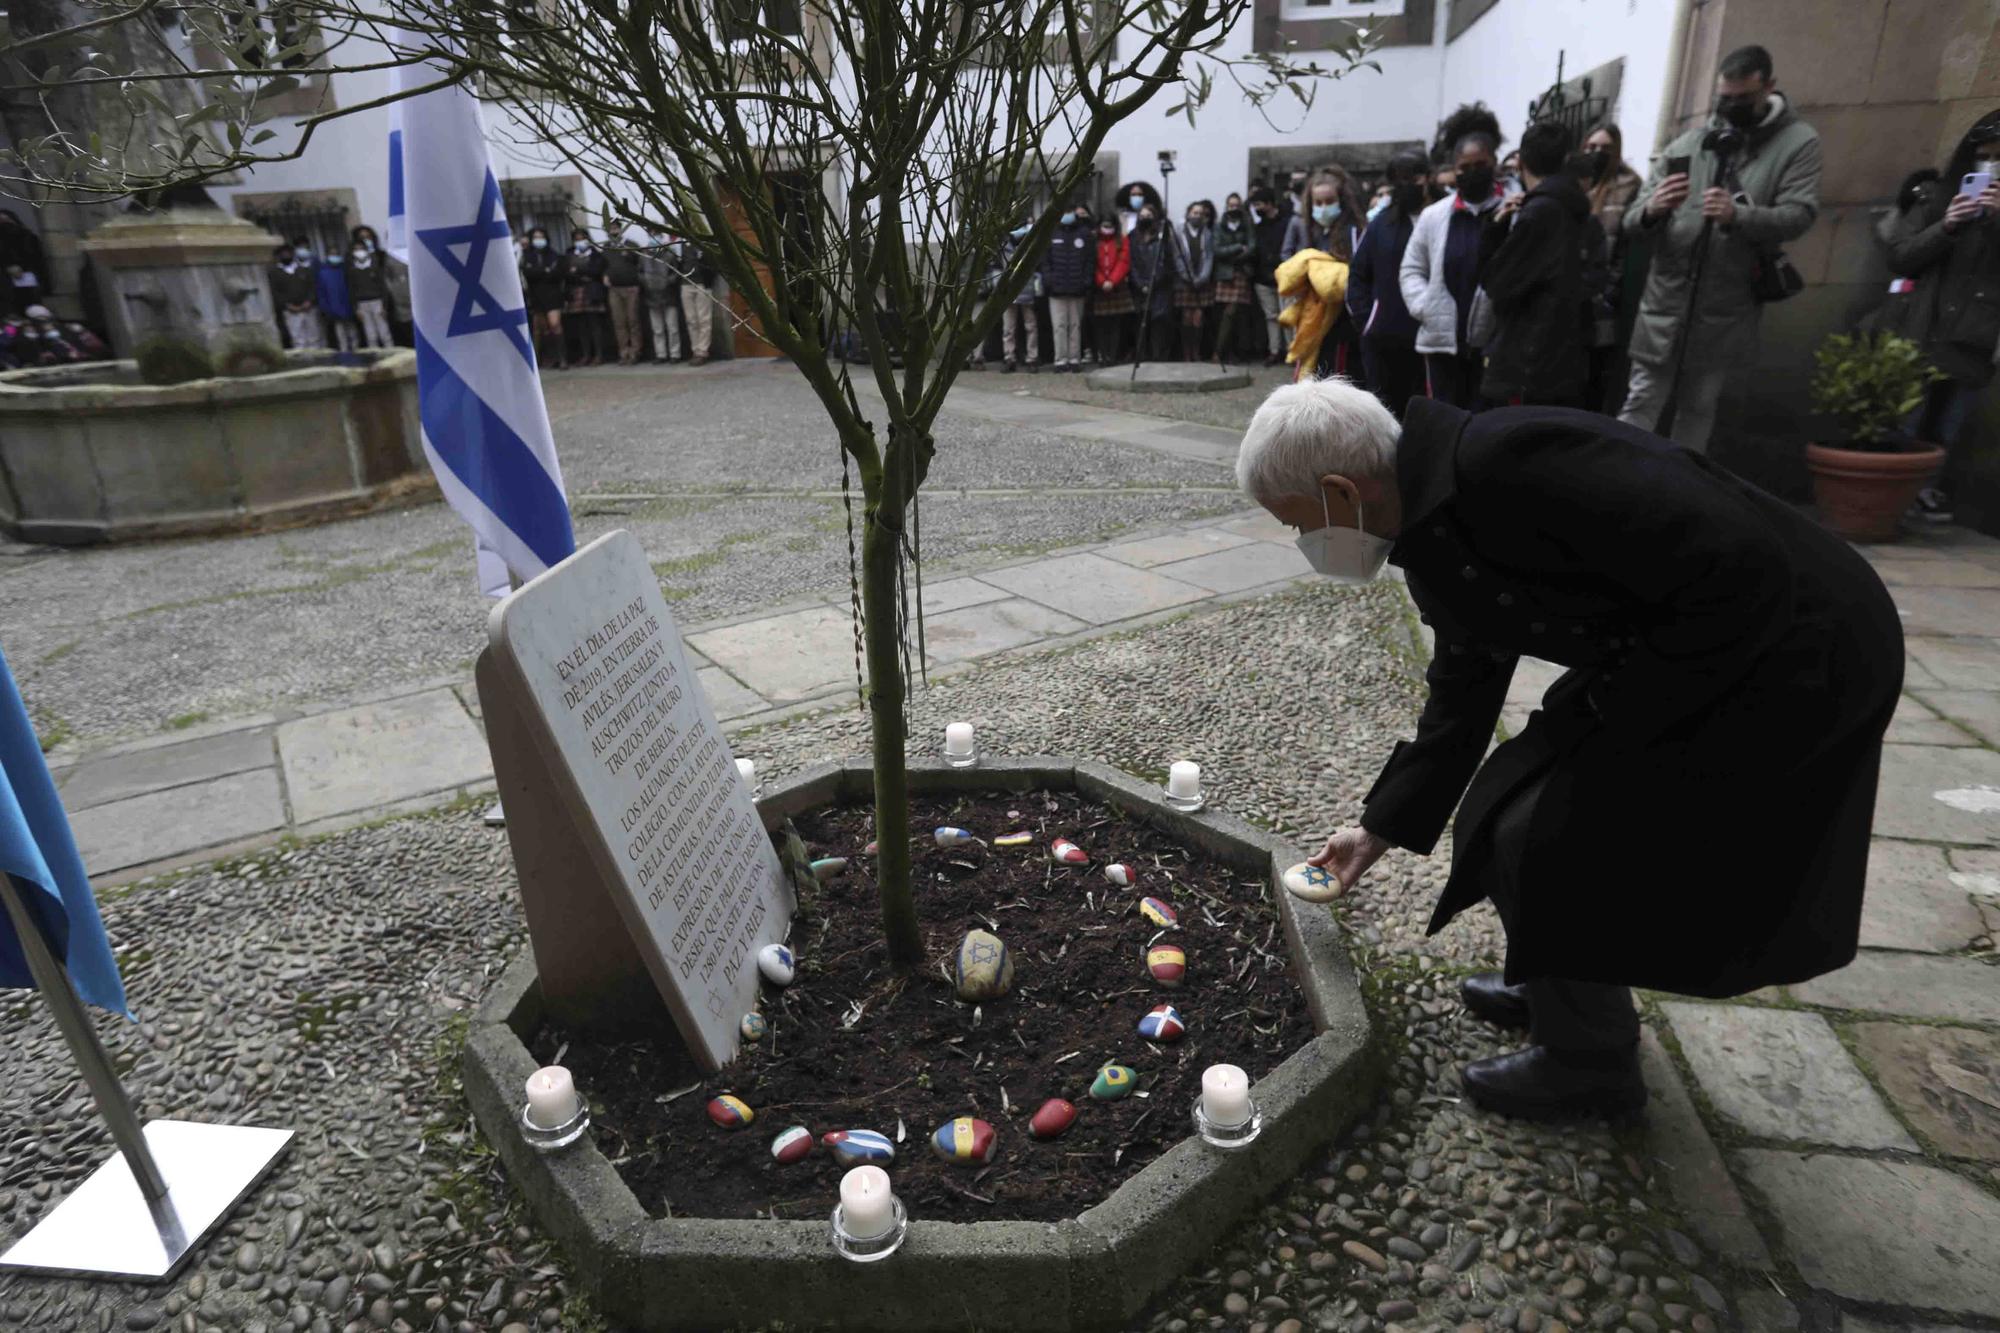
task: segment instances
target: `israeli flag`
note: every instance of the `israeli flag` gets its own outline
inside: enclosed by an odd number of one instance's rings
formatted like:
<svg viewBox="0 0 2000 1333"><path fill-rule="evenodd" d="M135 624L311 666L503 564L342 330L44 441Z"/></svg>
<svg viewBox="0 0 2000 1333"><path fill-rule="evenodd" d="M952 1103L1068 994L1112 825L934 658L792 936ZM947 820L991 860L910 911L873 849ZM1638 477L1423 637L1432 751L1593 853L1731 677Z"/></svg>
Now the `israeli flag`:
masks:
<svg viewBox="0 0 2000 1333"><path fill-rule="evenodd" d="M489 158L479 103L466 89L453 85L408 98L391 108L389 249L409 267L423 446L445 497L477 534L479 586L493 597L508 592L508 571L526 582L575 551L570 515L542 392L513 241ZM399 68L398 87L404 90L436 81L437 72L428 64Z"/></svg>

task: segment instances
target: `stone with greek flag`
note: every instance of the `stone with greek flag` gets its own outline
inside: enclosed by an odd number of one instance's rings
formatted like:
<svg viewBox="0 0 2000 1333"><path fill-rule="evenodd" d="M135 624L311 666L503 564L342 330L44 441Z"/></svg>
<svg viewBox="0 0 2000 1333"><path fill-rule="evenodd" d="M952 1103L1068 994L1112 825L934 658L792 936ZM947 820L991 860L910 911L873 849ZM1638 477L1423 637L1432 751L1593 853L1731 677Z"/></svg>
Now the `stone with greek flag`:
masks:
<svg viewBox="0 0 2000 1333"><path fill-rule="evenodd" d="M395 105L390 134L390 251L409 265L423 445L442 492L477 535L480 586L492 596L506 593L508 570L525 582L575 551L570 516L539 378L515 251L488 151L479 104L467 89L454 85L415 95ZM436 82L438 71L427 63L398 70L401 88Z"/></svg>

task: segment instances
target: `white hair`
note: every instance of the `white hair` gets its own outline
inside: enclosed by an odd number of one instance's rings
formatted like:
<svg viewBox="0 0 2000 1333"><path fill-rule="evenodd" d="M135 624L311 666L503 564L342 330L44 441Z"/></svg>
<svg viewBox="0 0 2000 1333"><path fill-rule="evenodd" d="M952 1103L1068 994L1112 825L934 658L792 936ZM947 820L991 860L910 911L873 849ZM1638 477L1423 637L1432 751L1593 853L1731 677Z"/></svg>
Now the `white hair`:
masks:
<svg viewBox="0 0 2000 1333"><path fill-rule="evenodd" d="M1375 395L1338 376L1288 383L1274 390L1256 411L1239 447L1236 470L1239 487L1259 502L1320 494L1320 479L1326 475L1393 480L1400 426Z"/></svg>

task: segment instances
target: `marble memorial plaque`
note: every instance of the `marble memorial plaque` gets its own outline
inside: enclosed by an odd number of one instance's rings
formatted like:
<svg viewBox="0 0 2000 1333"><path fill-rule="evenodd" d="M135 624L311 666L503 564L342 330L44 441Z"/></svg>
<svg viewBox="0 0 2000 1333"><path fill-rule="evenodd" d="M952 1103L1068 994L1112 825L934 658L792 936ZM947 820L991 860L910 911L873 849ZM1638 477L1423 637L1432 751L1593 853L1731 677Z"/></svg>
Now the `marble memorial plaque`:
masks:
<svg viewBox="0 0 2000 1333"><path fill-rule="evenodd" d="M693 1055L711 1070L729 1061L738 1049L740 1016L756 1008L759 948L785 938L792 908L792 892L711 707L700 688L645 552L631 534L620 530L599 539L496 605L489 622L491 671L517 699L555 800L567 806L574 830ZM546 902L528 904L531 930L561 914ZM525 898L530 892L529 857L515 839ZM599 892L573 873L563 891ZM549 875L537 873L534 893L550 897ZM590 942L570 938L561 947L573 956ZM607 963L624 951L607 940ZM511 819L516 799L502 783Z"/></svg>

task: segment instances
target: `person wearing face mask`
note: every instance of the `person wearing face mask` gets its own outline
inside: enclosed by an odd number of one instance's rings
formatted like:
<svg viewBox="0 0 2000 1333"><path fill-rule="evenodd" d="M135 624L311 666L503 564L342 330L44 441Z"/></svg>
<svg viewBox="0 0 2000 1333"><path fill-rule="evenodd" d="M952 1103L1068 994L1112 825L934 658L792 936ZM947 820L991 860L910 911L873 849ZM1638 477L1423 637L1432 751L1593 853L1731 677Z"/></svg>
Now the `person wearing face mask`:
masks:
<svg viewBox="0 0 2000 1333"><path fill-rule="evenodd" d="M1581 405L1588 368L1583 258L1588 250L1601 250L1586 194L1566 168L1573 139L1567 127L1550 119L1529 125L1517 154L1525 194L1510 196L1489 218L1482 235L1479 268L1481 288L1492 305L1496 327L1486 346L1481 395L1489 403Z"/></svg>
<svg viewBox="0 0 2000 1333"><path fill-rule="evenodd" d="M1115 218L1107 216L1097 224L1094 252L1093 290L1091 296L1092 333L1099 363L1106 366L1120 364L1134 302L1128 279L1130 268L1130 243Z"/></svg>
<svg viewBox="0 0 2000 1333"><path fill-rule="evenodd" d="M393 344L386 306L386 288L376 254L364 243L356 242L351 245L347 263L347 286L354 308L360 347L386 348Z"/></svg>
<svg viewBox="0 0 2000 1333"><path fill-rule="evenodd" d="M364 224L354 227L350 233L350 246L361 246L369 252L373 266L379 275L384 295L384 309L391 333L391 345L412 345L412 314L407 266L382 247L378 236L373 228Z"/></svg>
<svg viewBox="0 0 2000 1333"><path fill-rule="evenodd" d="M1343 582L1365 582L1392 561L1436 641L1414 737L1396 745L1364 802L1358 826L1334 833L1311 860L1348 893L1392 847L1428 856L1454 815L1452 865L1429 931L1489 898L1506 932L1504 971L1465 978L1460 997L1476 1017L1529 1032L1527 1048L1470 1062L1461 1074L1469 1099L1494 1113L1535 1118L1636 1112L1647 1098L1636 1055L1640 1029L1629 986L1719 999L1842 968L1856 956L1878 770L1903 678L1903 635L1895 605L1869 563L1807 515L1664 439L1597 415L1561 408L1505 407L1474 416L1434 400L1413 401L1401 427L1374 397L1340 381L1280 387L1254 414L1236 460L1239 484L1278 520L1296 528L1313 569ZM1567 667L1518 734L1492 749L1496 724L1523 656Z"/></svg>
<svg viewBox="0 0 2000 1333"><path fill-rule="evenodd" d="M1044 256L1041 272L1049 303L1055 372L1068 373L1082 370L1083 340L1086 307L1094 282L1097 249L1088 209L1079 203L1066 210Z"/></svg>
<svg viewBox="0 0 2000 1333"><path fill-rule="evenodd" d="M1928 386L1925 400L1904 424L1912 438L1946 448L1948 476L1979 399L1994 377L1996 351L2000 351L2000 112L1988 112L1963 136L1940 177L1929 171L1911 179L1877 229L1900 290L1882 327L1913 339L1945 378ZM1914 517L1945 523L1953 517L1945 488L1932 486L1918 496ZM1991 184L1969 193L1963 185L1969 173L1984 173Z"/></svg>
<svg viewBox="0 0 2000 1333"><path fill-rule="evenodd" d="M1236 342L1240 340L1239 312L1255 309L1253 286L1259 267L1256 232L1240 202L1226 208L1214 239L1213 298L1219 312L1219 325L1216 332L1215 359L1220 366L1236 360Z"/></svg>
<svg viewBox="0 0 2000 1333"><path fill-rule="evenodd" d="M1410 399L1424 393L1422 361L1414 345L1419 326L1403 301L1398 275L1417 218L1426 205L1425 184L1429 174L1429 160L1420 150L1408 149L1398 152L1388 164L1387 204L1370 220L1357 247L1347 290L1347 309L1359 328L1369 383L1385 406L1400 417Z"/></svg>
<svg viewBox="0 0 2000 1333"><path fill-rule="evenodd" d="M666 237L662 232L648 232L644 246L639 252L639 274L650 331L654 363L660 365L681 359L680 330L678 317L681 276L665 257Z"/></svg>
<svg viewBox="0 0 2000 1333"><path fill-rule="evenodd" d="M607 258L583 228L574 233L566 272L565 327L576 346L577 364L584 367L598 366L612 355L607 317L608 303Z"/></svg>
<svg viewBox="0 0 2000 1333"><path fill-rule="evenodd" d="M569 362L564 325L564 307L568 294L568 259L552 245L547 230L536 226L529 231L521 262L523 287L532 322L538 364L550 365L549 351L552 346L557 370L567 370Z"/></svg>
<svg viewBox="0 0 2000 1333"><path fill-rule="evenodd" d="M314 278L310 265L300 265L293 245L280 245L274 250L272 267L267 275L274 307L280 311L289 346L295 350L317 350L324 346Z"/></svg>
<svg viewBox="0 0 2000 1333"><path fill-rule="evenodd" d="M1282 363L1289 343L1289 329L1278 321L1284 305L1277 286L1276 269L1280 261L1289 220L1279 207L1271 188L1256 185L1250 192L1249 202L1257 248L1257 261L1254 276L1254 290L1265 320L1266 353L1264 363L1268 367Z"/></svg>
<svg viewBox="0 0 2000 1333"><path fill-rule="evenodd" d="M330 344L340 352L345 353L355 351L357 336L354 311L343 254L336 245L327 249L321 262L314 267L315 296L318 309L331 330Z"/></svg>
<svg viewBox="0 0 2000 1333"><path fill-rule="evenodd" d="M1139 215L1144 208L1151 207L1157 214L1164 215L1164 208L1158 191L1150 182L1135 181L1119 188L1117 195L1117 208L1123 232L1128 235L1136 228Z"/></svg>
<svg viewBox="0 0 2000 1333"><path fill-rule="evenodd" d="M1784 244L1807 233L1818 214L1822 151L1819 138L1775 88L1772 58L1763 47L1747 46L1725 55L1718 68L1716 111L1709 123L1668 143L1654 158L1651 187L1640 207L1626 209L1620 227L1649 233L1655 250L1629 347L1630 381L1620 419L1651 430L1673 403L1672 438L1693 451L1706 452L1720 398L1733 367L1755 365L1761 310L1758 276ZM1737 136L1741 146L1726 161L1703 145L1722 130ZM1706 222L1709 238L1690 308L1695 256Z"/></svg>
<svg viewBox="0 0 2000 1333"><path fill-rule="evenodd" d="M1014 373L1018 357L1028 373L1038 373L1040 362L1039 329L1037 302L1043 294L1043 279L1040 269L1036 268L1003 312L1001 326L1002 356L1002 374ZM1028 222L1022 220L1006 234L995 264L996 273L1005 273L1029 240L1032 228Z"/></svg>
<svg viewBox="0 0 2000 1333"><path fill-rule="evenodd" d="M1157 209L1149 205L1140 210L1128 240L1129 265L1127 281L1137 308L1136 359L1169 360L1173 303L1174 265L1169 230Z"/></svg>
<svg viewBox="0 0 2000 1333"><path fill-rule="evenodd" d="M1585 283L1593 320L1589 375L1583 405L1593 410L1615 413L1622 404L1627 375L1623 357L1645 275L1645 253L1622 228L1624 214L1638 197L1643 181L1622 159L1622 130L1609 120L1593 129L1585 139L1580 180L1587 192L1601 238L1603 252L1586 265Z"/></svg>
<svg viewBox="0 0 2000 1333"><path fill-rule="evenodd" d="M1452 153L1454 192L1424 209L1414 226L1398 272L1400 290L1409 312L1420 324L1414 345L1424 361L1427 396L1470 410L1478 405L1482 358L1468 338L1468 324L1479 279L1480 240L1486 219L1504 202L1494 169L1501 136L1496 118L1481 104L1460 107L1442 125L1439 138Z"/></svg>
<svg viewBox="0 0 2000 1333"><path fill-rule="evenodd" d="M1213 206L1202 200L1188 207L1183 226L1173 233L1174 304L1179 313L1181 359L1185 362L1200 361L1204 316L1213 296L1214 241L1210 214Z"/></svg>
<svg viewBox="0 0 2000 1333"><path fill-rule="evenodd" d="M1281 262L1287 262L1303 250L1319 250L1351 271L1351 262L1360 238L1362 215L1349 175L1335 164L1316 171L1307 186L1307 212L1291 219L1281 253ZM1300 366L1300 373L1361 374L1358 328L1346 307L1344 290L1333 315L1333 321L1320 342L1314 365Z"/></svg>

